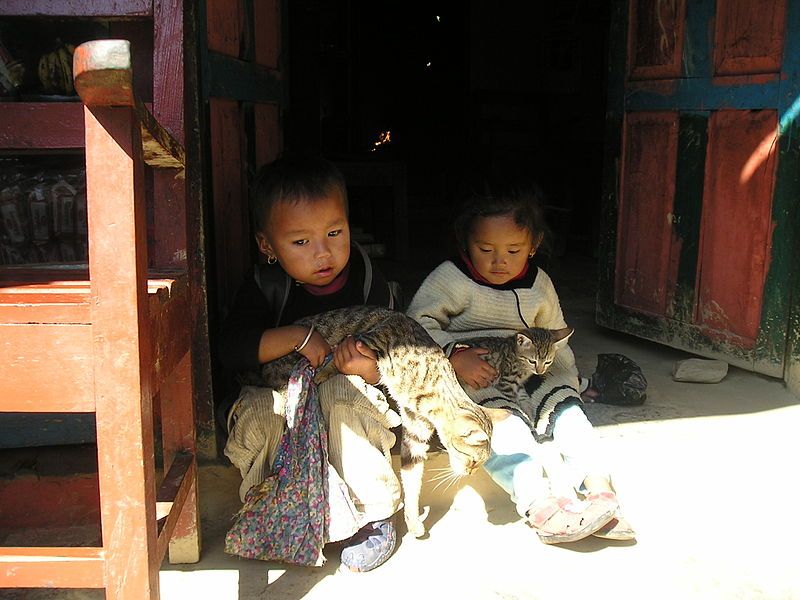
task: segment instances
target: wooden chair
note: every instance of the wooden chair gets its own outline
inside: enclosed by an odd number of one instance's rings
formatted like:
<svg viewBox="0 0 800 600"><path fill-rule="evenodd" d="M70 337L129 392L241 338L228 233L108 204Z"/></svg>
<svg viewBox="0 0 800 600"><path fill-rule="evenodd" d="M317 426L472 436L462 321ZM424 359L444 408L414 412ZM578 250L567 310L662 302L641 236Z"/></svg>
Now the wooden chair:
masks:
<svg viewBox="0 0 800 600"><path fill-rule="evenodd" d="M0 547L0 587L105 588L107 599L159 599L159 568L168 546L172 562L197 562L200 548L191 361L188 283L185 273L148 275L144 166L183 168L184 152L133 95L129 42L120 40L101 40L80 45L74 56L75 86L84 104L89 255L88 269L5 269L0 289L0 412L95 412L102 538L101 547ZM162 437L165 475L158 488L154 452L153 400L161 400Z"/></svg>

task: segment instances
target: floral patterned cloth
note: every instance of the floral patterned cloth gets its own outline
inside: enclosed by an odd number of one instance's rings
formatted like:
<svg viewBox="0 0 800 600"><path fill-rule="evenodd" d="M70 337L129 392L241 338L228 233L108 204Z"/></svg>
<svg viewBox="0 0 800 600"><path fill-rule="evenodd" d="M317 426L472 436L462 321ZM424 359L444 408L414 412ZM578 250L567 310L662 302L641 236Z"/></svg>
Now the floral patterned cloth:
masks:
<svg viewBox="0 0 800 600"><path fill-rule="evenodd" d="M327 433L314 382L314 369L306 359L302 359L292 373L289 383L286 416L287 426L270 476L247 492L245 501L225 539L225 552L247 558L279 561L304 566L320 566L325 560L321 549L327 540L330 523L330 511L328 501L328 480Z"/></svg>

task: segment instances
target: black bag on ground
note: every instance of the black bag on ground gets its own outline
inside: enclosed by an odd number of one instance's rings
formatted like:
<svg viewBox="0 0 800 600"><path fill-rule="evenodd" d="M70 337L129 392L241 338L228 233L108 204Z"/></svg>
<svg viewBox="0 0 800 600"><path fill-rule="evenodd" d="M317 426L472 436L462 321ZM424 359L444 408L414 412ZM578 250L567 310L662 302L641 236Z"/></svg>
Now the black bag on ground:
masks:
<svg viewBox="0 0 800 600"><path fill-rule="evenodd" d="M647 382L641 369L634 361L621 354L598 354L598 358L596 370L591 379L591 386L600 394L594 401L614 405L639 405L645 402Z"/></svg>

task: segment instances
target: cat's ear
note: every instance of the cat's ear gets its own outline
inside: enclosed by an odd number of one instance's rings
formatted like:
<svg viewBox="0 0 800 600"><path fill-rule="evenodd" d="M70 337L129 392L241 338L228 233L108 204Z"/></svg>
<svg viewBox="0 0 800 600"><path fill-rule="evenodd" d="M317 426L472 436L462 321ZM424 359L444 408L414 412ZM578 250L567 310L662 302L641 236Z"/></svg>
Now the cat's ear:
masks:
<svg viewBox="0 0 800 600"><path fill-rule="evenodd" d="M519 348L527 348L531 346L532 342L528 336L521 333L516 333L516 343Z"/></svg>
<svg viewBox="0 0 800 600"><path fill-rule="evenodd" d="M494 425L508 418L512 413L508 410L499 408L481 407Z"/></svg>
<svg viewBox="0 0 800 600"><path fill-rule="evenodd" d="M551 339L554 345L557 349L563 347L574 332L574 329L570 327L566 327L561 329L555 330L551 330Z"/></svg>

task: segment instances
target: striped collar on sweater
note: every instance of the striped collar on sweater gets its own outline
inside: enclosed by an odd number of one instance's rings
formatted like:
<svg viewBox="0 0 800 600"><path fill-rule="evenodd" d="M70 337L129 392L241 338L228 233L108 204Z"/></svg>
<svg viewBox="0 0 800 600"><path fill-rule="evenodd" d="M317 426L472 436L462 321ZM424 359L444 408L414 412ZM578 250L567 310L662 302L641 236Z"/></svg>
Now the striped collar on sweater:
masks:
<svg viewBox="0 0 800 600"><path fill-rule="evenodd" d="M536 279L539 269L533 262L529 262L527 271L520 278L514 279L503 284L497 285L484 281L477 280L462 257L458 256L449 259L453 264L472 281L479 285L493 289L500 290L528 289L532 287Z"/></svg>

